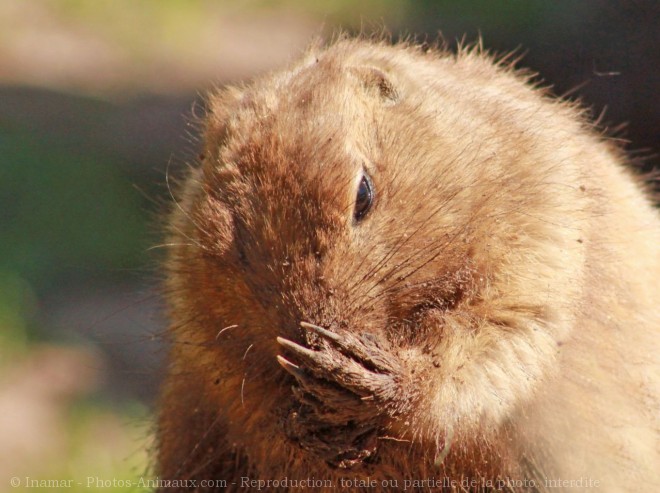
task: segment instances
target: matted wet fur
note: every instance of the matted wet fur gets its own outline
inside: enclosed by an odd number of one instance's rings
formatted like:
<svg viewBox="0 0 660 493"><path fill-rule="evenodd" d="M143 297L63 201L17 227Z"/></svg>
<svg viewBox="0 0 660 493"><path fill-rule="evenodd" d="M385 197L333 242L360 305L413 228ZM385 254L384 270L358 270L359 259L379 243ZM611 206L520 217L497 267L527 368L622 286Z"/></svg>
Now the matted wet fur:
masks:
<svg viewBox="0 0 660 493"><path fill-rule="evenodd" d="M227 88L210 95L201 164L190 171L171 215L166 287L171 316L169 369L160 404L158 470L161 480L191 480L180 491L214 490L201 480L215 480L219 491L238 491L253 488L381 491L384 484L410 489L552 491L590 485L600 491L654 491L659 488L658 381L660 219L634 177L624 168L624 155L593 128L576 105L552 99L504 61L496 62L478 47L453 53L406 44L341 39L325 48L315 46L298 63L239 88ZM366 173L372 195L356 198ZM370 478L370 485L345 481Z"/></svg>

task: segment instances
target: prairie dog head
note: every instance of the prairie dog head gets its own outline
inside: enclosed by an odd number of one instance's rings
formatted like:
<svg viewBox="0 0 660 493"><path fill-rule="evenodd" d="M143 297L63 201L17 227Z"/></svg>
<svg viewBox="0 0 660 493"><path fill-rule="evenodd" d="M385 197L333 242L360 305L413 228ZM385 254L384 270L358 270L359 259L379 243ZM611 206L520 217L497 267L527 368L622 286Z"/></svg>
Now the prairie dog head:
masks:
<svg viewBox="0 0 660 493"><path fill-rule="evenodd" d="M177 336L190 342L194 349L178 348L188 366L203 369L210 382L206 399L217 401L229 424L230 439L248 448L267 439L285 439L285 444L258 453L275 455L299 450L334 467L358 467L376 459L384 435L417 443L436 443L438 455L449 436L466 440L476 432L495 430L550 375L558 344L567 334L580 293L584 246L580 239L583 171L573 163L584 158L586 136L572 107L548 100L509 67L499 66L478 51L463 51L457 55L360 41L341 41L326 49L310 51L300 63L240 88L223 89L210 97L203 163L188 179L171 234L180 242L170 259L170 283Z"/></svg>

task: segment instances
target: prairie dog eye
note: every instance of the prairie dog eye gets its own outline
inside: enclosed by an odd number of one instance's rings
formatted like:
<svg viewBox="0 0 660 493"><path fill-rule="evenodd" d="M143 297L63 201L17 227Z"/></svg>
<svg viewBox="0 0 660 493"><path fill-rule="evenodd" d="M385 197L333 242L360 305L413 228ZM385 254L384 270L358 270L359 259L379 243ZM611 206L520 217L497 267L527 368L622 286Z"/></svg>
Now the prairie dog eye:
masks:
<svg viewBox="0 0 660 493"><path fill-rule="evenodd" d="M364 171L359 184L356 198L354 216L355 221L360 221L367 213L370 209L372 205L374 197L374 192L373 183L370 177Z"/></svg>

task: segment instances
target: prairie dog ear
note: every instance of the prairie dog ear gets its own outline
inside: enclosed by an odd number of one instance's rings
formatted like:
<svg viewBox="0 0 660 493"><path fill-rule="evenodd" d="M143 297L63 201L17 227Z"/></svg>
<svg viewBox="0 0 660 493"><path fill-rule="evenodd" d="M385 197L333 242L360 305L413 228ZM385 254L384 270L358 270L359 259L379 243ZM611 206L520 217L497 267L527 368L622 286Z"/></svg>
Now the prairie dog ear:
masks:
<svg viewBox="0 0 660 493"><path fill-rule="evenodd" d="M391 105L396 104L400 98L400 94L396 87L385 72L379 68L371 66L364 66L362 67L352 67L350 70L361 82L364 88L378 97L386 104Z"/></svg>

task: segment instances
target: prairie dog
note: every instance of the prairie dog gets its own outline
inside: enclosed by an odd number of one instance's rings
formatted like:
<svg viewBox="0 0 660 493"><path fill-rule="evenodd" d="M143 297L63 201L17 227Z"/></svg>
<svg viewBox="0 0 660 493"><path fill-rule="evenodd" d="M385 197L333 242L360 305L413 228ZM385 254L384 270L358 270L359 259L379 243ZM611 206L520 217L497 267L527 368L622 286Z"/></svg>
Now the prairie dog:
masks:
<svg viewBox="0 0 660 493"><path fill-rule="evenodd" d="M210 95L201 163L190 171L170 219L171 250L166 266L172 344L160 410L158 467L161 478L193 482L183 489L244 491L263 485L272 490L342 490L549 491L596 488L600 491L654 491L660 487L658 349L660 322L660 217L626 167L623 153L594 129L578 106L552 98L505 62L498 62L477 48L451 53L404 44L342 39L325 48L313 47L295 64L240 87L225 88Z"/></svg>

